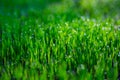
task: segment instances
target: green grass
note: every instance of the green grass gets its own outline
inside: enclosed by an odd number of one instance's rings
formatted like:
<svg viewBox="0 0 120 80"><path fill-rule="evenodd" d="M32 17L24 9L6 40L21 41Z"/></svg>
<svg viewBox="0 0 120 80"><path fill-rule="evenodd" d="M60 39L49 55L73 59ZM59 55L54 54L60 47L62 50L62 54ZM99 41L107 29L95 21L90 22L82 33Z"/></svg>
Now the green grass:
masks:
<svg viewBox="0 0 120 80"><path fill-rule="evenodd" d="M89 4L88 4L82 0L76 3L72 0L70 0L68 3L67 0L62 0L58 2L54 0L47 1L47 3L40 1L36 0L36 3L32 3L32 0L24 2L25 1L18 2L14 2L14 0L11 4L4 2L6 1L1 1L0 12L0 42L1 46L0 51L0 80L105 80L103 79L111 80L115 80L120 79L120 25L119 6L110 7L112 6L110 5L115 3L114 0L111 4L108 0L103 1L104 6L102 10L99 4L99 0L95 1L94 0ZM34 5L38 2L45 5ZM108 10L114 9L114 12ZM95 8L96 5L96 10Z"/></svg>

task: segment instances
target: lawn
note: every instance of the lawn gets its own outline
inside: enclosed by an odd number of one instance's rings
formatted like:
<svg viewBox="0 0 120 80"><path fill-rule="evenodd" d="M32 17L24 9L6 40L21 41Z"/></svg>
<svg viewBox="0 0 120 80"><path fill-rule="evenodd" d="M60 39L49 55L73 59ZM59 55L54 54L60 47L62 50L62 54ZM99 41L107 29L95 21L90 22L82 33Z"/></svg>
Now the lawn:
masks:
<svg viewBox="0 0 120 80"><path fill-rule="evenodd" d="M10 0L0 0L0 80L120 80L120 13L120 0Z"/></svg>

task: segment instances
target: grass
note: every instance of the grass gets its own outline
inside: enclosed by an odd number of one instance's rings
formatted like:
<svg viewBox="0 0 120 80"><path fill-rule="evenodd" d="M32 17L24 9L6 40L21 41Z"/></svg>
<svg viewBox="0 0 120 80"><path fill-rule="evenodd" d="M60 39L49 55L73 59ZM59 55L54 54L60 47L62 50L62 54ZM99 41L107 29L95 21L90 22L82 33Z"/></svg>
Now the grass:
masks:
<svg viewBox="0 0 120 80"><path fill-rule="evenodd" d="M32 80L95 80L101 80L105 79L110 80L115 80L120 79L120 31L119 6L113 6L115 12L109 11L110 12L105 11L111 9L110 5L115 3L110 3L106 0L106 2L101 2L105 4L102 10L99 4L96 9L93 7L99 3L92 0L91 4L88 4L82 0L76 3L72 0L66 4L66 0L58 2L54 0L48 1L47 3L40 1L45 4L41 6L37 5L36 7L32 2L26 0L26 2L22 1L14 2L14 0L11 4L4 2L6 1L1 1L0 12L0 26L1 35L0 42L1 46L0 61L0 79L3 80L27 80L25 79ZM4 6L5 3L8 6ZM105 7L107 3L108 7ZM27 7L25 7L26 5L27 3Z"/></svg>

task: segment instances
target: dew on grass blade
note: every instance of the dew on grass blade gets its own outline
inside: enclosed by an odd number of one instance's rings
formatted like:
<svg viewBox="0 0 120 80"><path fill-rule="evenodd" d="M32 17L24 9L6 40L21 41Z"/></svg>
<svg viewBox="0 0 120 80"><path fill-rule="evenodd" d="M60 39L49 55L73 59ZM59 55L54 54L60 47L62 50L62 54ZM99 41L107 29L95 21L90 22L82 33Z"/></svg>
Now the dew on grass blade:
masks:
<svg viewBox="0 0 120 80"><path fill-rule="evenodd" d="M107 25L110 23L106 22L106 26Z"/></svg>
<svg viewBox="0 0 120 80"><path fill-rule="evenodd" d="M68 22L65 22L65 24L68 28Z"/></svg>
<svg viewBox="0 0 120 80"><path fill-rule="evenodd" d="M88 23L90 20L88 17L87 19Z"/></svg>
<svg viewBox="0 0 120 80"><path fill-rule="evenodd" d="M54 48L55 46L55 44L53 43Z"/></svg>
<svg viewBox="0 0 120 80"><path fill-rule="evenodd" d="M38 27L41 28L41 25L39 23Z"/></svg>
<svg viewBox="0 0 120 80"><path fill-rule="evenodd" d="M76 34L78 32L74 29L72 29L72 32Z"/></svg>
<svg viewBox="0 0 120 80"><path fill-rule="evenodd" d="M83 71L85 69L85 65L84 64L80 64L80 67Z"/></svg>
<svg viewBox="0 0 120 80"><path fill-rule="evenodd" d="M120 57L120 52L119 50L118 57Z"/></svg>
<svg viewBox="0 0 120 80"><path fill-rule="evenodd" d="M101 50L101 47L98 49Z"/></svg>
<svg viewBox="0 0 120 80"><path fill-rule="evenodd" d="M85 17L83 16L81 16L81 18L84 22L85 21Z"/></svg>
<svg viewBox="0 0 120 80"><path fill-rule="evenodd" d="M109 48L109 45L105 46L108 48Z"/></svg>
<svg viewBox="0 0 120 80"><path fill-rule="evenodd" d="M108 28L108 30L111 30L111 28Z"/></svg>
<svg viewBox="0 0 120 80"><path fill-rule="evenodd" d="M32 31L30 27L29 32L31 32Z"/></svg>
<svg viewBox="0 0 120 80"><path fill-rule="evenodd" d="M118 28L119 32L120 30L120 25Z"/></svg>
<svg viewBox="0 0 120 80"><path fill-rule="evenodd" d="M62 33L61 29L59 32L58 30L58 33Z"/></svg>
<svg viewBox="0 0 120 80"><path fill-rule="evenodd" d="M105 30L110 31L112 29L109 27L102 27L102 30Z"/></svg>
<svg viewBox="0 0 120 80"><path fill-rule="evenodd" d="M102 30L106 30L106 28L104 27L102 27Z"/></svg>
<svg viewBox="0 0 120 80"><path fill-rule="evenodd" d="M86 33L84 33L84 36L86 36Z"/></svg>
<svg viewBox="0 0 120 80"><path fill-rule="evenodd" d="M115 27L114 25L114 29L120 31L120 25L116 25Z"/></svg>
<svg viewBox="0 0 120 80"><path fill-rule="evenodd" d="M97 37L97 40L99 40L99 37Z"/></svg>
<svg viewBox="0 0 120 80"><path fill-rule="evenodd" d="M105 33L108 34L108 32Z"/></svg>

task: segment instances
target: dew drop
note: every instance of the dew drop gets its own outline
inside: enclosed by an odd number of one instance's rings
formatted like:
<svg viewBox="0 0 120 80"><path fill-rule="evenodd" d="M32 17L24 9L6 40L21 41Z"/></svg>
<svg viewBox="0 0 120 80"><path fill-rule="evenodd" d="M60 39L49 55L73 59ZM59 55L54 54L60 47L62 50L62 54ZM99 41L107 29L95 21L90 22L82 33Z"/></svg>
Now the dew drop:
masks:
<svg viewBox="0 0 120 80"><path fill-rule="evenodd" d="M118 54L118 57L120 57L120 51Z"/></svg>

